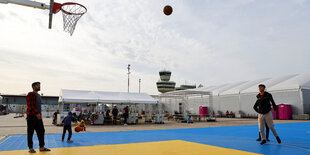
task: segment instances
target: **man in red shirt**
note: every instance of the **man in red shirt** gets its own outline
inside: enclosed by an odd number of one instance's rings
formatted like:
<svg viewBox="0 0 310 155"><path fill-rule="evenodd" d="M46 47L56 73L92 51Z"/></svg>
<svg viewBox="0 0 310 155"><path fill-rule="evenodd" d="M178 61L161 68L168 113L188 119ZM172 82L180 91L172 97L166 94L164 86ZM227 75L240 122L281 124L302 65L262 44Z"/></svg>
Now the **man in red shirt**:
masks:
<svg viewBox="0 0 310 155"><path fill-rule="evenodd" d="M33 84L32 82L32 87L33 91L28 93L27 98L26 96L27 104L27 137L28 141L29 153L36 153L36 152L33 148L33 139L34 129L36 132L38 137L40 149L39 148L40 152L46 151L50 151L50 150L44 147L44 137L45 131L42 119L41 110L41 106L42 102L41 101L41 97L38 93L39 90L40 92L40 82L34 82Z"/></svg>

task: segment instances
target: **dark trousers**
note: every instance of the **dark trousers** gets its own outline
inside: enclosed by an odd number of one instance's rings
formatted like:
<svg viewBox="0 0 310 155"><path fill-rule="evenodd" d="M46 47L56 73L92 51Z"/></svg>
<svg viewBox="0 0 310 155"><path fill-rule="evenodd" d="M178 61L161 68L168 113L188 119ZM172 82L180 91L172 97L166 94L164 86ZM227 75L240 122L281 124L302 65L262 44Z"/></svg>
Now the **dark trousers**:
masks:
<svg viewBox="0 0 310 155"><path fill-rule="evenodd" d="M72 131L71 126L64 126L63 130L62 139L66 138L65 137L66 131L68 131L69 135L68 134L68 139L66 140L70 140L72 135Z"/></svg>
<svg viewBox="0 0 310 155"><path fill-rule="evenodd" d="M39 142L40 149L42 146L43 148L45 144L44 141L44 137L45 131L42 119L40 120L35 116L28 116L27 119L27 132L28 146L29 148L33 148L33 137L34 131L36 131Z"/></svg>
<svg viewBox="0 0 310 155"><path fill-rule="evenodd" d="M125 116L124 119L124 124L127 124L127 119L129 118Z"/></svg>
<svg viewBox="0 0 310 155"><path fill-rule="evenodd" d="M117 116L113 116L113 124L116 124L117 118Z"/></svg>
<svg viewBox="0 0 310 155"><path fill-rule="evenodd" d="M265 122L266 134L266 139L269 139L269 128L267 124ZM261 136L259 132L259 139L261 139Z"/></svg>

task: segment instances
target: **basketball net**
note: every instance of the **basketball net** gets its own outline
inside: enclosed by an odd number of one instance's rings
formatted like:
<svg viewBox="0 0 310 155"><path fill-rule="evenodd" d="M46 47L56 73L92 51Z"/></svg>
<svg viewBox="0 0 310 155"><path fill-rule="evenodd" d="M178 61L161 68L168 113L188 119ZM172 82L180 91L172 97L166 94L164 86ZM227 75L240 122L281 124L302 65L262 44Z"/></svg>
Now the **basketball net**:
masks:
<svg viewBox="0 0 310 155"><path fill-rule="evenodd" d="M75 29L77 23L80 18L86 13L87 9L83 6L77 3L73 3L70 2L62 4L61 9L63 16L63 25L64 31L70 33L71 37Z"/></svg>

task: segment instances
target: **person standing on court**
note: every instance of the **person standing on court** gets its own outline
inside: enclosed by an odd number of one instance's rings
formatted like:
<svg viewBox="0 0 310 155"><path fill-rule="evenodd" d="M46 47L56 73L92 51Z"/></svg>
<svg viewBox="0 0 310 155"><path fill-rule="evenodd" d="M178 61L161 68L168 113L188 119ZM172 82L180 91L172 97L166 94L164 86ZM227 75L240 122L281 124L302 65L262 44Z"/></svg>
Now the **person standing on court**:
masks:
<svg viewBox="0 0 310 155"><path fill-rule="evenodd" d="M27 137L28 141L29 153L36 153L36 152L33 148L33 137L34 131L36 131L39 142L39 147L40 145L39 151L41 152L46 151L50 151L50 149L45 148L44 145L45 145L44 141L44 137L45 131L42 119L41 108L41 104L42 104L41 100L41 96L38 93L39 90L40 92L40 82L34 82L33 84L32 82L32 87L33 91L28 93L27 98L26 96L27 106Z"/></svg>
<svg viewBox="0 0 310 155"><path fill-rule="evenodd" d="M71 111L67 114L69 115L65 117L62 122L63 123L63 127L62 142L63 142L65 137L66 131L68 131L68 135L69 133L67 140L67 142L74 142L71 140L72 134L72 129L71 122L73 122L77 123L77 119L75 117L74 118L72 113Z"/></svg>
<svg viewBox="0 0 310 155"><path fill-rule="evenodd" d="M270 102L271 102L274 110L276 111L277 109L277 107L275 103L271 94L265 91L265 87L267 87L263 84L261 84L257 87L259 87L259 91L260 93L256 96L257 98L257 100L253 108L258 114L258 118L259 132L262 139L262 142L259 144L263 145L266 144L266 137L264 129L266 123L271 130L273 134L276 138L278 143L279 143L280 145L281 141L274 127L273 120L273 118L271 110L271 106Z"/></svg>

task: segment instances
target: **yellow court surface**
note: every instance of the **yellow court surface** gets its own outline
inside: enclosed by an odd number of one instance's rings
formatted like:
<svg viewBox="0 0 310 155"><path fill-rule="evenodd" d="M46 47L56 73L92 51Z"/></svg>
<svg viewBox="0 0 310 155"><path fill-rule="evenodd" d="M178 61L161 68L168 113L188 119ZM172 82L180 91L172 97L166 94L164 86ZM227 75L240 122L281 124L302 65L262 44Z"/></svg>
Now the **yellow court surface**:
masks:
<svg viewBox="0 0 310 155"><path fill-rule="evenodd" d="M159 154L164 155L190 155L188 154L195 155L204 155L208 154L213 155L253 155L257 153L254 153L243 151L218 147L202 144L184 141L182 140L174 140L170 141L153 142L139 143L124 144L112 145L97 145L93 146L73 147L51 148L52 152L47 152L41 153L37 150L37 154L47 154L45 155L53 154L62 155L60 154L67 155L95 155L99 154L110 155L159 155ZM29 154L27 150L17 150L15 151L5 151L1 152L1 155L14 155Z"/></svg>

